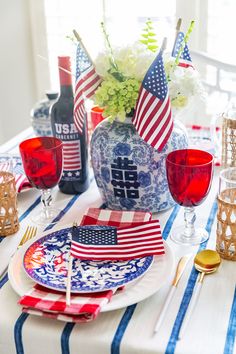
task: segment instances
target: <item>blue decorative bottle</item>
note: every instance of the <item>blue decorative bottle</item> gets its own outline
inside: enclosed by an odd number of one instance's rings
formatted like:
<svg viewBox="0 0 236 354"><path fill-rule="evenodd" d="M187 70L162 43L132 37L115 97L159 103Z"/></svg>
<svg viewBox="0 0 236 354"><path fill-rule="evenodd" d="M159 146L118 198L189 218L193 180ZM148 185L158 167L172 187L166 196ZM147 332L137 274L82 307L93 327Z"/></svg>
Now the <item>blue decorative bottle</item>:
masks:
<svg viewBox="0 0 236 354"><path fill-rule="evenodd" d="M114 121L112 124L106 119L97 126L91 138L91 160L97 185L99 189L104 202L109 209L122 210L141 210L145 211L156 212L167 209L175 204L170 194L166 177L165 158L170 151L186 148L188 144L187 134L184 126L180 122L175 121L173 130L168 142L161 153L151 147L139 136L134 127L130 118L126 118L125 122Z"/></svg>

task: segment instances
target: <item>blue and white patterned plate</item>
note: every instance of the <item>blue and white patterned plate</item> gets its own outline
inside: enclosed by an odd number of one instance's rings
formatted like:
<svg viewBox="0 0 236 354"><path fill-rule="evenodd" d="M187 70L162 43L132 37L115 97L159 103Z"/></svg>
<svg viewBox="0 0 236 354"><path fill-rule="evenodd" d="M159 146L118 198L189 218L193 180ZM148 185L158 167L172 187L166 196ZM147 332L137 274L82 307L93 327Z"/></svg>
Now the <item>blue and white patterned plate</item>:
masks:
<svg viewBox="0 0 236 354"><path fill-rule="evenodd" d="M49 234L35 241L26 251L23 260L24 268L29 277L39 284L51 289L62 291L66 291L67 269L69 256L70 242L68 235L72 228L65 228ZM152 264L153 260L152 256L126 261L98 261L73 259L71 283L71 292L95 292L107 290L120 287L136 279L144 274L149 269Z"/></svg>

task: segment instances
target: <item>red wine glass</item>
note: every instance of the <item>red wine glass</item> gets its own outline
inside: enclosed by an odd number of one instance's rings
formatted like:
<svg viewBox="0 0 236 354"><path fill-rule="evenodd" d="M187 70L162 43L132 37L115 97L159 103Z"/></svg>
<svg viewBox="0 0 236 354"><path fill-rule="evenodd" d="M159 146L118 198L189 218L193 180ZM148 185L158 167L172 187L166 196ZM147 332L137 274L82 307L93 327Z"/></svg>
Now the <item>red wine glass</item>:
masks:
<svg viewBox="0 0 236 354"><path fill-rule="evenodd" d="M53 137L37 137L35 138L28 139L22 142L19 147L25 173L30 182L33 186L41 191L42 210L39 214L32 218L35 223L42 225L52 223L52 221L58 214L60 211L51 207L52 202L51 189L57 185L61 177L63 164L62 146L63 144L61 140Z"/></svg>
<svg viewBox="0 0 236 354"><path fill-rule="evenodd" d="M203 202L209 192L211 184L213 172L213 156L209 153L205 151L194 149L183 149L174 151L168 154L166 160L166 166L167 178L170 192L174 200L180 205L185 207L184 214L185 227L181 226L175 229L171 236L172 240L178 243L189 245L195 245L206 241L209 236L208 232L203 228L195 228L194 223L196 219L195 210L194 208Z"/></svg>

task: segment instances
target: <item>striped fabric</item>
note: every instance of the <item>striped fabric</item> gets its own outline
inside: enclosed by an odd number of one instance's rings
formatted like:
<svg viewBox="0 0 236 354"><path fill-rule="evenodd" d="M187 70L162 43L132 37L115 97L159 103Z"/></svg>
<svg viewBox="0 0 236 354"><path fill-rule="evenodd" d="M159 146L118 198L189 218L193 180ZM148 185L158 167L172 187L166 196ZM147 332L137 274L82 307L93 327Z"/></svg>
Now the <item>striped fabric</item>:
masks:
<svg viewBox="0 0 236 354"><path fill-rule="evenodd" d="M13 174L15 178L16 188L17 192L19 193L24 190L32 188L32 186L28 179L24 173L21 161L14 160L16 159L11 160L8 158L1 157L0 162L0 170L5 171L7 171Z"/></svg>
<svg viewBox="0 0 236 354"><path fill-rule="evenodd" d="M32 316L26 313L22 313L17 301L18 297L11 287L7 276L0 276L0 353L37 354L44 352L52 354L72 354L78 352L92 354L129 354L144 353L155 354L159 353L174 354L236 354L236 318L235 314L236 304L236 281L235 262L222 260L222 264L218 271L205 279L196 310L182 340L178 340L178 334L196 283L197 273L190 263L179 283L175 298L170 305L159 334L153 336L153 330L158 314L164 303L172 278L166 280L166 285L158 292L144 301L132 304L128 307L100 314L95 321L88 323L75 324L70 322L66 323L43 317ZM64 224L71 224L76 220L80 221L83 215L89 206L97 208L103 203L94 183L92 183L88 191L81 195L73 196L66 196L61 193L57 194L57 202L62 210L56 219ZM214 249L216 240L216 218L217 206L215 200L218 184L218 171L216 167L211 193L202 205L197 208L197 217L210 233L210 239L200 247L195 246L190 249L194 256L200 250L204 248ZM40 209L40 201L36 191L28 193L22 193L19 197L19 212L21 224L21 230L12 237L4 238L0 244L0 267L8 251L20 238L20 232L30 221L31 213ZM189 250L169 241L169 233L183 221L183 211L181 207L177 206L173 209L158 214L163 231L163 237L172 249L176 260ZM18 140L12 148L11 152L17 151ZM115 293L114 298L120 295ZM132 293L135 294L135 286Z"/></svg>

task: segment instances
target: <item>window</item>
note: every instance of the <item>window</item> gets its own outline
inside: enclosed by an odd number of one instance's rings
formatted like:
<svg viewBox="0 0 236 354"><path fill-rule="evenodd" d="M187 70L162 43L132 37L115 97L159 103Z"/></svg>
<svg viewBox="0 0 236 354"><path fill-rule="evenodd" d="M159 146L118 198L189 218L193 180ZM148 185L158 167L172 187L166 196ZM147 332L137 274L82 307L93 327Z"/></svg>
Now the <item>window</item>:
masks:
<svg viewBox="0 0 236 354"><path fill-rule="evenodd" d="M72 34L74 28L79 32L84 44L92 58L103 48L104 40L101 29L100 22L104 21L109 34L110 40L113 46L129 43L138 39L147 18L152 18L158 38L160 42L164 36L168 37L169 50L172 45L175 32L176 18L183 17L183 30L186 31L191 19L195 19L195 28L191 35L189 44L190 50L201 51L208 53L218 59L230 63L236 62L236 50L234 46L235 22L233 17L236 11L236 0L192 0L188 2L184 0L171 0L167 1L157 0L145 0L141 1L133 0L89 0L85 2L81 0L44 0L46 31L51 88L58 89L57 55L66 53L74 57L75 47L67 37ZM201 122L203 124L206 116L211 116L215 111L220 112L227 102L228 96L224 95L220 97L213 95L211 100L204 105ZM212 82L215 80L214 69L205 63L199 66L197 62L194 62L203 77ZM234 89L235 85L231 74L223 73L222 84L225 88ZM76 61L72 60L72 65Z"/></svg>
<svg viewBox="0 0 236 354"><path fill-rule="evenodd" d="M74 56L74 47L71 40L65 37L72 34L72 30L76 29L81 37L83 42L92 58L103 48L103 38L100 23L104 21L108 30L111 42L115 46L134 41L138 39L147 18L151 18L154 23L156 32L160 41L164 36L173 34L175 26L175 0L163 2L162 0L147 0L143 1L129 0L121 0L117 1L111 0L96 1L92 0L83 1L73 0L52 0L48 1L44 0L46 25L51 84L52 88L58 88L57 55L65 53Z"/></svg>

